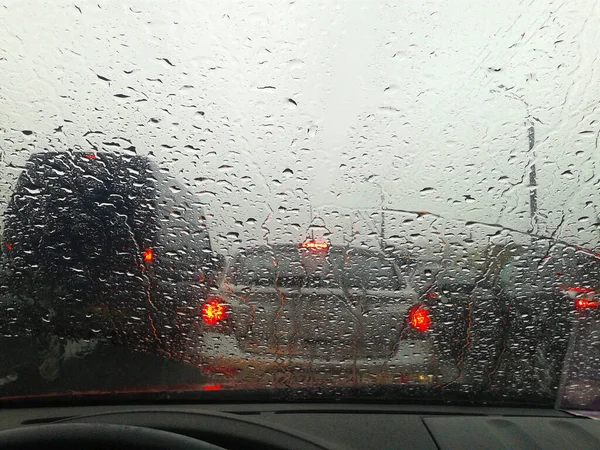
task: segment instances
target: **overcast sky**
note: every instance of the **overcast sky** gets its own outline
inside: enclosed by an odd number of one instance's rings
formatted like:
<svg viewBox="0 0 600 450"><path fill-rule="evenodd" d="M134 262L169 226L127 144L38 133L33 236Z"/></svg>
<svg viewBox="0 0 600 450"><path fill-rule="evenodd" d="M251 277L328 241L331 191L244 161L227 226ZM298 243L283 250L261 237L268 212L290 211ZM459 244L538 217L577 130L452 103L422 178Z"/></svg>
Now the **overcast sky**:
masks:
<svg viewBox="0 0 600 450"><path fill-rule="evenodd" d="M351 223L360 234L381 230L381 210L402 210L389 215L384 230L391 237L409 226L423 234L434 223L442 234L471 221L551 235L593 247L598 244L597 180L600 86L600 10L593 1L497 1L463 0L420 2L347 1L247 2L171 1L85 2L13 0L0 7L0 137L3 205L20 170L16 169L32 151L73 148L118 150L133 145L138 153L151 154L205 201L222 250L266 240L293 241L301 239L315 216L321 217L337 241L349 240ZM539 214L532 222L530 211L530 164L536 165ZM529 130L533 126L535 137L534 149L529 151ZM426 211L433 214L419 218L409 211Z"/></svg>

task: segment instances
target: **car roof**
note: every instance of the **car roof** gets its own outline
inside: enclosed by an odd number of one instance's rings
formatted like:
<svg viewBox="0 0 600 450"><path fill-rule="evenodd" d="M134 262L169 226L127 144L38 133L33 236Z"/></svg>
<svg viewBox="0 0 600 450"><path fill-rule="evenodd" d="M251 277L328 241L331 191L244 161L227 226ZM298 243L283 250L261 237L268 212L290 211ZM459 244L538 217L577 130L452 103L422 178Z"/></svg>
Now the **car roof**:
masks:
<svg viewBox="0 0 600 450"><path fill-rule="evenodd" d="M112 158L114 159L119 158L125 160L132 159L136 159L149 161L148 157L144 155L123 153L103 151L93 151L87 152L79 150L67 150L65 151L46 151L33 153L27 158L31 161L38 160L50 160L57 157L85 157L86 159L107 158Z"/></svg>
<svg viewBox="0 0 600 450"><path fill-rule="evenodd" d="M299 249L299 245L290 243L288 244L281 244L265 245L241 249L237 256L257 255L266 254L275 255L296 254ZM336 254L350 253L363 256L369 256L386 257L383 253L379 251L357 247L342 246L336 245L331 245L329 248L328 253L338 253Z"/></svg>
<svg viewBox="0 0 600 450"><path fill-rule="evenodd" d="M28 159L26 166L37 166L45 164L52 165L56 162L60 162L82 160L86 159L91 160L101 160L130 165L140 167L138 168L151 166L152 164L148 157L144 155L121 153L117 153L101 151L88 152L78 151L46 151L31 154Z"/></svg>

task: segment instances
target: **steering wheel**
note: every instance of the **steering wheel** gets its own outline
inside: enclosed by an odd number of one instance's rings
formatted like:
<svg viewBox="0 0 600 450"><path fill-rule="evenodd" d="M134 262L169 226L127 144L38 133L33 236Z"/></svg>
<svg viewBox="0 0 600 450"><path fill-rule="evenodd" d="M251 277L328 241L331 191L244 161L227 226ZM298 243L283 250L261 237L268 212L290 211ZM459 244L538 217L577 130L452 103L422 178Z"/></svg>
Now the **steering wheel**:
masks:
<svg viewBox="0 0 600 450"><path fill-rule="evenodd" d="M155 429L135 426L100 423L71 423L67 424L55 424L26 427L8 430L0 432L0 449L38 449L42 446L49 445L53 448L71 449L129 449L133 450L142 449L164 449L223 450L221 447L183 435Z"/></svg>

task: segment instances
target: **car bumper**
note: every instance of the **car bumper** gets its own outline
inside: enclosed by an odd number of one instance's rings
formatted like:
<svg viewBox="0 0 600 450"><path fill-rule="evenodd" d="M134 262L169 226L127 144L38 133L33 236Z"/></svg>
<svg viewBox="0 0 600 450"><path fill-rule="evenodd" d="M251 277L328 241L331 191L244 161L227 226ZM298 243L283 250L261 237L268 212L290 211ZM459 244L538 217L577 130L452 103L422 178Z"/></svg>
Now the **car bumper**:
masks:
<svg viewBox="0 0 600 450"><path fill-rule="evenodd" d="M259 380L267 383L276 382L302 383L323 380L329 383L337 381L342 384L360 382L375 382L379 384L396 384L400 383L419 384L440 384L457 377L457 368L450 364L445 364L435 358L432 344L425 340L400 340L394 355L388 358L361 358L325 359L283 354L248 352L241 350L234 336L207 332L198 337L197 344L192 351L191 361L202 369L204 375L217 379L233 379L244 382L255 382Z"/></svg>

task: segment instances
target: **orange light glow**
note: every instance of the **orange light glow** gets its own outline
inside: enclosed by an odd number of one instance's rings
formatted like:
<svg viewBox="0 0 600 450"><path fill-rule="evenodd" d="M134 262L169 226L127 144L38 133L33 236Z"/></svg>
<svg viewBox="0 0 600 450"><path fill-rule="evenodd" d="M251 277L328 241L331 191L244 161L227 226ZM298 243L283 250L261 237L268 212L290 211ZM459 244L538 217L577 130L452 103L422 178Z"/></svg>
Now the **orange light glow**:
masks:
<svg viewBox="0 0 600 450"><path fill-rule="evenodd" d="M150 248L146 248L142 253L143 260L146 262L151 262L153 259L153 250Z"/></svg>
<svg viewBox="0 0 600 450"><path fill-rule="evenodd" d="M225 305L218 299L213 298L206 301L202 306L200 311L202 319L206 324L210 325L214 325L223 320L227 317Z"/></svg>
<svg viewBox="0 0 600 450"><path fill-rule="evenodd" d="M584 298L577 298L575 301L575 305L577 309L595 308L598 306L598 302L596 301L589 300Z"/></svg>
<svg viewBox="0 0 600 450"><path fill-rule="evenodd" d="M330 244L326 241L321 241L313 239L308 239L300 244L300 248L302 248L313 251L324 251L328 249Z"/></svg>
<svg viewBox="0 0 600 450"><path fill-rule="evenodd" d="M409 324L416 330L420 332L427 331L430 327L431 321L428 309L421 305L416 305L409 311Z"/></svg>

